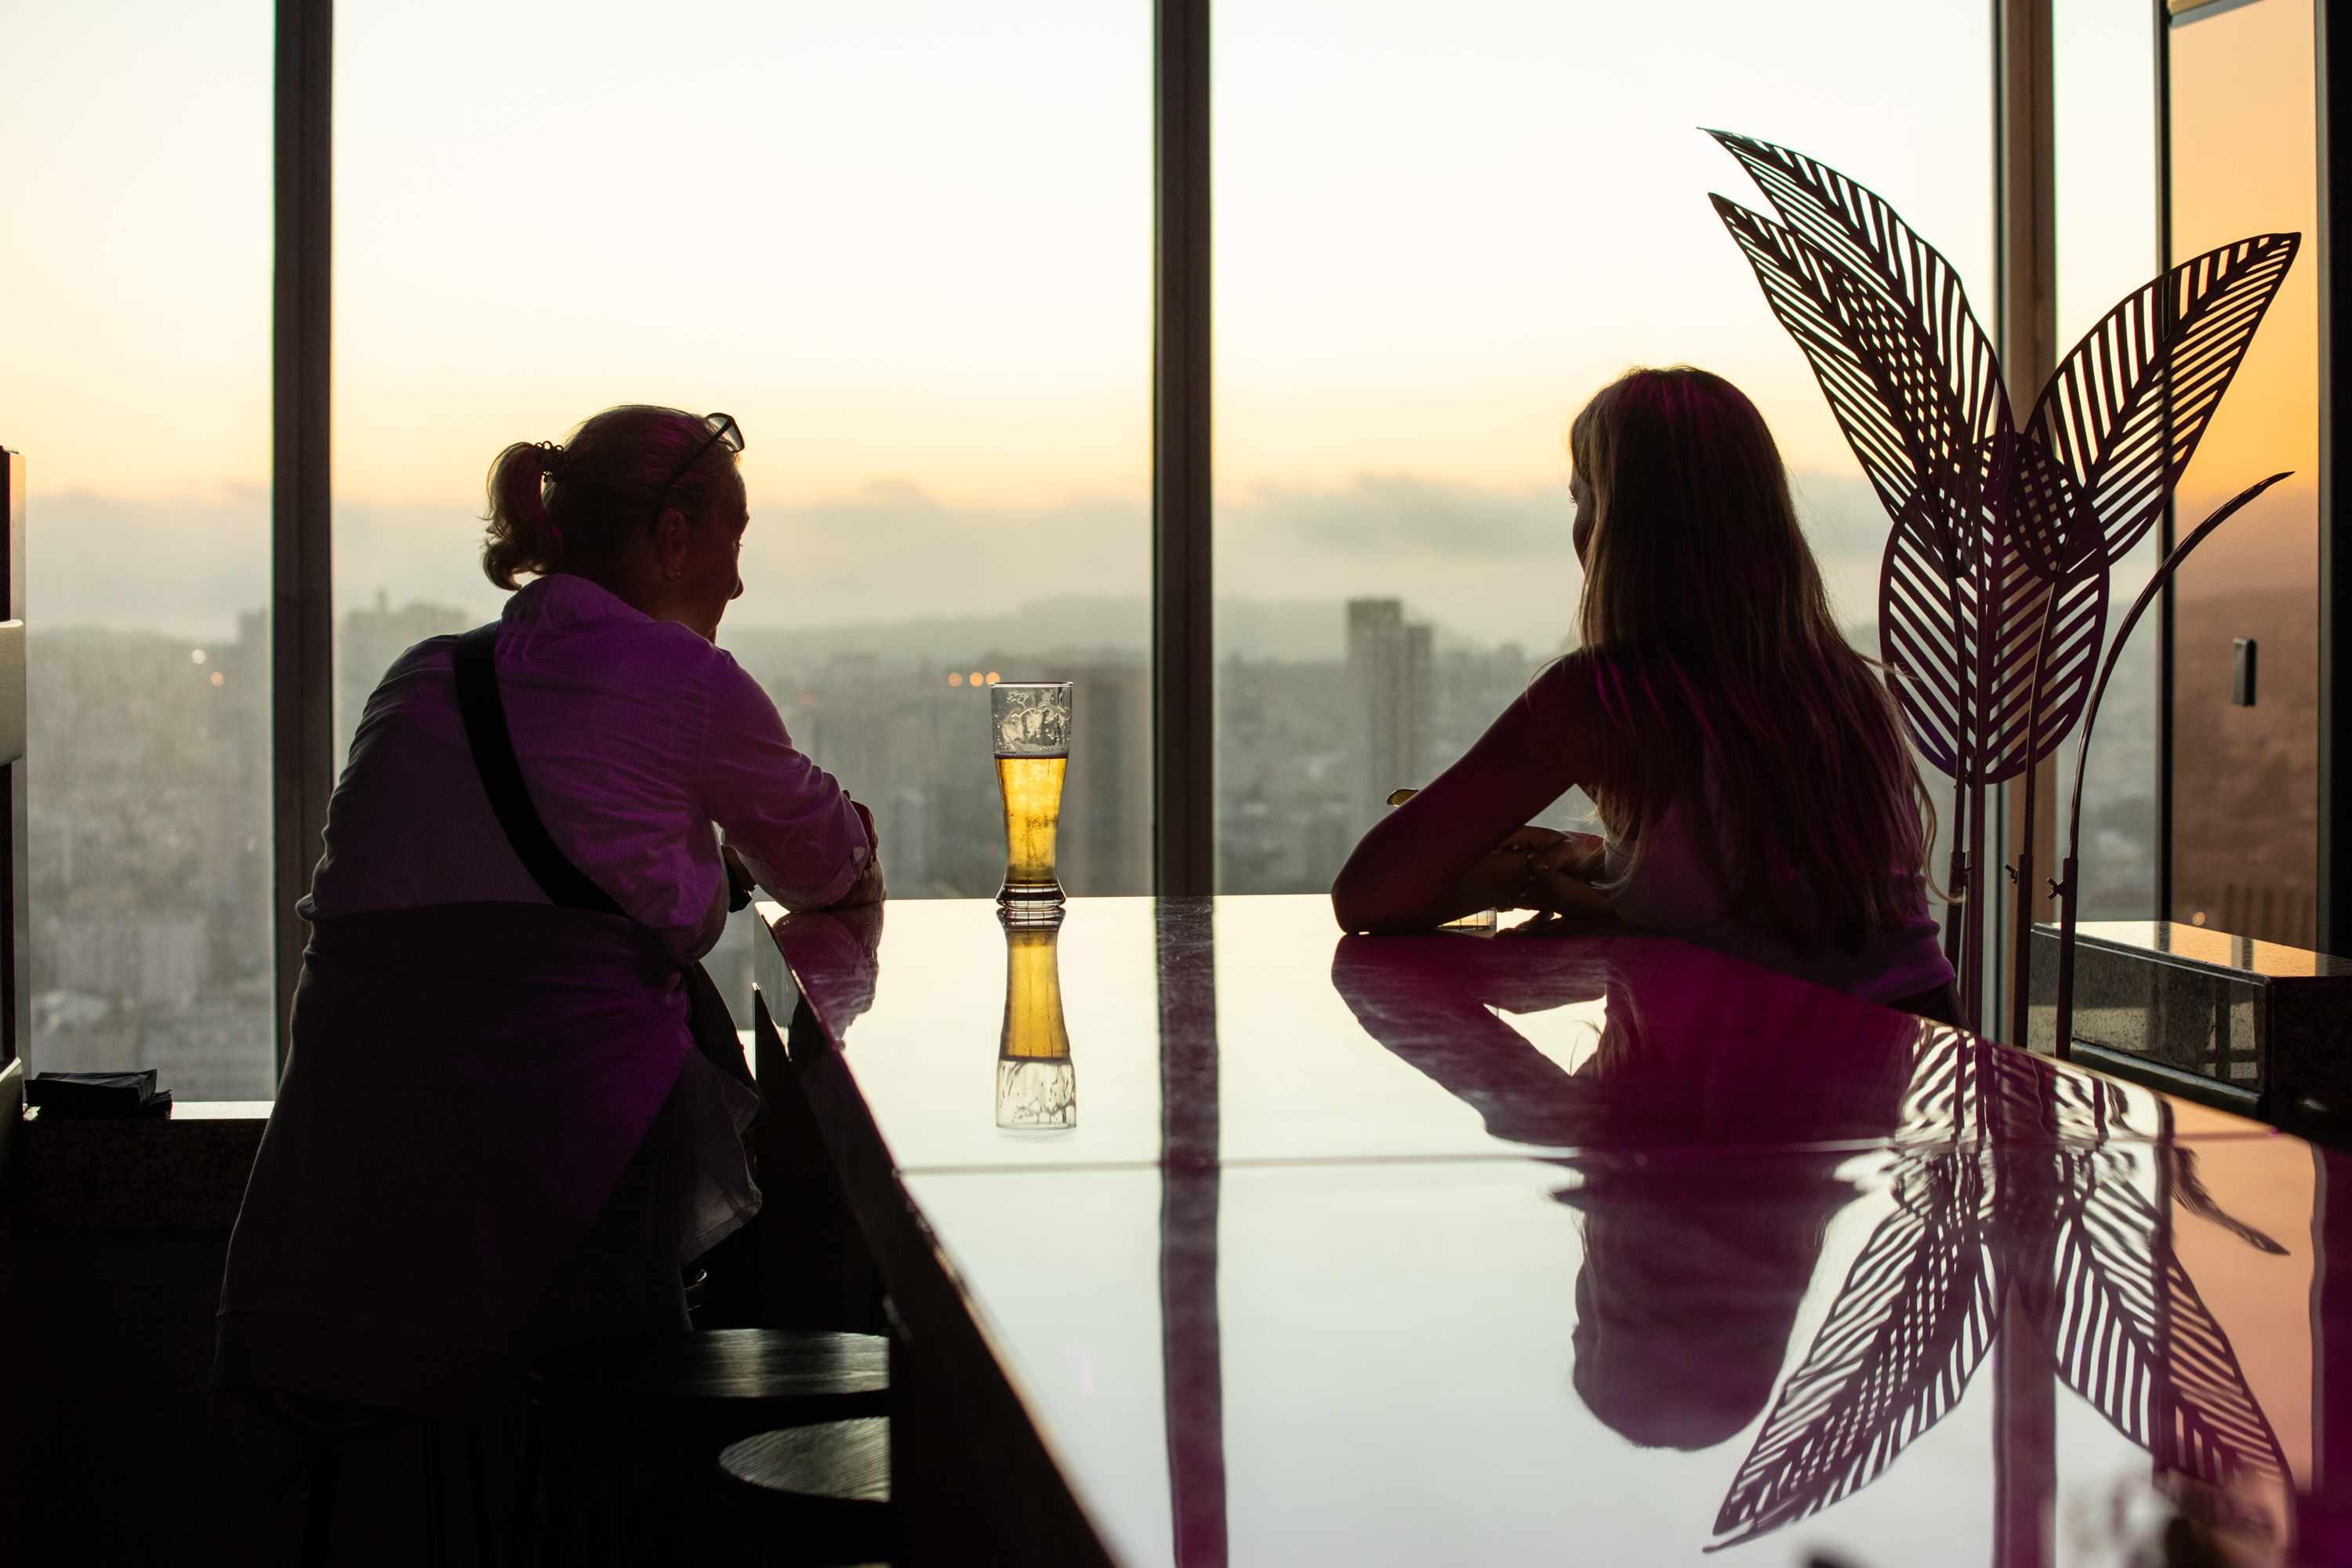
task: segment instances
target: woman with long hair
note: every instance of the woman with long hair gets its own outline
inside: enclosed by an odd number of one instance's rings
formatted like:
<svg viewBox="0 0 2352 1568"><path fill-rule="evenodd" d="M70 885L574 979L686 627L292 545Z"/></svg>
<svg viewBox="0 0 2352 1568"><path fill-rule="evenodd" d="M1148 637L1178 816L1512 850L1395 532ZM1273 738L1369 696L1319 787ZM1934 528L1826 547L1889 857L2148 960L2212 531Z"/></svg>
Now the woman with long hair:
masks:
<svg viewBox="0 0 2352 1568"><path fill-rule="evenodd" d="M312 930L293 1005L287 1067L229 1248L215 1380L331 1428L389 1413L484 1421L520 1414L524 1367L541 1350L585 1338L687 1328L680 1268L747 1221L761 1205L740 1140L760 1109L730 1018L700 963L753 880L796 910L875 903L885 892L871 817L793 744L767 693L712 640L733 597L748 510L733 419L628 405L585 420L564 444L515 443L493 465L482 569L511 598L492 625L417 644L394 663L368 701L328 812L324 853L301 909Z"/></svg>
<svg viewBox="0 0 2352 1568"><path fill-rule="evenodd" d="M1880 670L1844 643L1796 517L1780 454L1759 412L1735 386L1704 370L1634 369L1596 395L1571 425L1573 542L1585 571L1579 650L1548 667L1459 762L1370 831L1333 884L1334 911L1351 932L1423 931L1482 908L1528 909L1568 917L1612 917L1869 999L1948 1018L1953 972L1941 954L1924 868L1933 814ZM1522 826L1574 786L1593 799L1604 834L1599 838Z"/></svg>

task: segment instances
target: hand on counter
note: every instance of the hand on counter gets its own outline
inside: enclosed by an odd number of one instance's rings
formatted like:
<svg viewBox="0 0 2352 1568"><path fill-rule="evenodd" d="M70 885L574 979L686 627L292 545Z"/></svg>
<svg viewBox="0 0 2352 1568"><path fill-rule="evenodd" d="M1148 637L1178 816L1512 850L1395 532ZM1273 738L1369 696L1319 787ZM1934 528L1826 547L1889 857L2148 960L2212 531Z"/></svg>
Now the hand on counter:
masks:
<svg viewBox="0 0 2352 1568"><path fill-rule="evenodd" d="M878 830L869 808L852 798L849 803L858 817L866 834L869 850L867 860L858 879L842 898L827 908L837 910L880 905L887 897L886 879L880 856Z"/></svg>
<svg viewBox="0 0 2352 1568"><path fill-rule="evenodd" d="M1517 855L1525 864L1524 882L1517 896L1503 908L1532 910L1542 915L1579 921L1614 920L1614 911L1607 897L1591 885L1604 873L1605 858L1603 841L1596 835L1564 832L1528 824L1510 834L1494 853Z"/></svg>

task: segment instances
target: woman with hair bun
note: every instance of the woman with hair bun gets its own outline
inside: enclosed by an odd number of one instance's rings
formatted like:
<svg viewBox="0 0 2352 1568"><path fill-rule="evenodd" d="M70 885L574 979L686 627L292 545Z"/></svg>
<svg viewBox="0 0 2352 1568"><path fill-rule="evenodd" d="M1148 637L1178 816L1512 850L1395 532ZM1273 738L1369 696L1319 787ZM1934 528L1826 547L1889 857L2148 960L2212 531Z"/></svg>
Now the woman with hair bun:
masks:
<svg viewBox="0 0 2352 1568"><path fill-rule="evenodd" d="M713 640L727 605L742 591L736 564L749 517L733 419L633 405L591 417L563 444L514 444L490 469L483 570L511 598L492 626L418 644L394 662L369 700L329 809L324 852L301 910L313 928L294 1003L287 1068L233 1238L224 1288L215 1379L306 1420L386 1412L481 1421L519 1413L522 1369L541 1350L584 1338L686 1328L680 1270L758 1210L740 1137L760 1110L732 1024L699 964L753 880L794 910L877 903L885 891L871 816L793 745L771 699Z"/></svg>
<svg viewBox="0 0 2352 1568"><path fill-rule="evenodd" d="M1339 923L1356 933L1423 931L1482 908L1532 909L1558 917L1612 917L1860 996L1949 1022L1953 973L1941 952L1924 868L1933 815L1881 671L1843 640L1795 514L1782 462L1760 413L1723 378L1688 367L1633 370L1597 395L1571 425L1573 543L1585 572L1579 650L1547 668L1456 764L1370 830L1331 890ZM1577 785L1593 799L1606 837L1568 836L1523 825Z"/></svg>

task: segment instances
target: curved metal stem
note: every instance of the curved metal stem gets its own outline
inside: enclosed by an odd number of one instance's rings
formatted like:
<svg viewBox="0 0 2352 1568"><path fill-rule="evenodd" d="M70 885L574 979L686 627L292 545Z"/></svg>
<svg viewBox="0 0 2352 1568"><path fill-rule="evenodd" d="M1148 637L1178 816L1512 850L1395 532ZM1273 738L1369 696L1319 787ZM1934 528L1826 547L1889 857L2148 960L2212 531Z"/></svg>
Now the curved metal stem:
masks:
<svg viewBox="0 0 2352 1568"><path fill-rule="evenodd" d="M2067 856L2063 861L2060 894L2063 900L2055 1026L2058 1056L2063 1059L2071 1056L2074 966L2079 901L2077 888L2082 801L2087 752L2097 712L2113 671L2140 616L2191 552L2222 523L2272 486L2290 476L2291 470L2279 472L2247 488L2214 511L2165 558L2120 624L2084 712L2070 810Z"/></svg>

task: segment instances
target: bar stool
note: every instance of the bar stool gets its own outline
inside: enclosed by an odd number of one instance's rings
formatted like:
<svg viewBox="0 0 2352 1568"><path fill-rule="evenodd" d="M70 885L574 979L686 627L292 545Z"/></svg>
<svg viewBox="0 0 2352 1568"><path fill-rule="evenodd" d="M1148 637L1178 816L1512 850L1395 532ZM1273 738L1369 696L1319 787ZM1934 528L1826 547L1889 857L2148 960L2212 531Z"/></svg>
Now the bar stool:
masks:
<svg viewBox="0 0 2352 1568"><path fill-rule="evenodd" d="M886 1561L891 1542L889 1425L886 1419L868 1417L766 1432L738 1441L722 1450L716 1464L720 1498L751 1522L764 1568L837 1568Z"/></svg>
<svg viewBox="0 0 2352 1568"><path fill-rule="evenodd" d="M699 1449L707 1465L725 1446L759 1432L887 1415L888 1342L880 1336L825 1331L731 1329L584 1344L552 1352L535 1365L530 1377L530 1411L513 1541L513 1559L527 1563L537 1523L536 1495L542 1452L551 1427L556 1438L545 1561L561 1563L568 1550L568 1509L580 1438L592 1436L612 1446L616 1533L625 1450L637 1445Z"/></svg>

